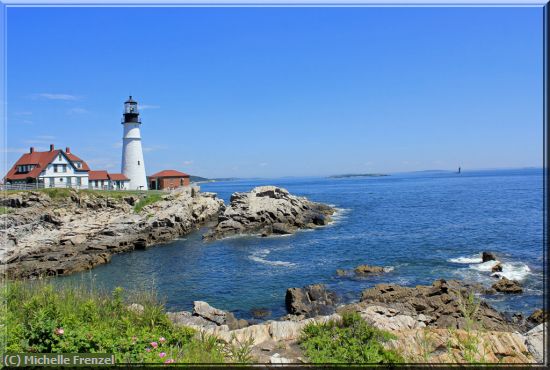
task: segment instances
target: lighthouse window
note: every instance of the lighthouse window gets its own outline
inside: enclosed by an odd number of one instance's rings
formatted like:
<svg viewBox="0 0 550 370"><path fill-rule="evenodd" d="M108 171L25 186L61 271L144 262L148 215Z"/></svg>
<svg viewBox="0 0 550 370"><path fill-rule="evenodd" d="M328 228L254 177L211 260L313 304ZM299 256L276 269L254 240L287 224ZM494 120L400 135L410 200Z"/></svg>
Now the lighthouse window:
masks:
<svg viewBox="0 0 550 370"><path fill-rule="evenodd" d="M138 165L140 165L140 161L138 161Z"/></svg>

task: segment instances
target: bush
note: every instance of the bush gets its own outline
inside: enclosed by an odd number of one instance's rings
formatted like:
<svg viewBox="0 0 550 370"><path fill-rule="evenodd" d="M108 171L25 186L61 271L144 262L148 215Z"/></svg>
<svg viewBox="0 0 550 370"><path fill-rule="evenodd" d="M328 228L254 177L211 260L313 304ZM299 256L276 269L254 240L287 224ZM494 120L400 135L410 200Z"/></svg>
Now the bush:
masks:
<svg viewBox="0 0 550 370"><path fill-rule="evenodd" d="M142 209L146 206L157 202L163 199L161 194L152 193L154 194L149 194L134 205L134 212L136 213L140 213Z"/></svg>
<svg viewBox="0 0 550 370"><path fill-rule="evenodd" d="M213 338L202 336L197 338L195 331L189 328L175 326L168 320L163 306L152 293L140 293L138 302L143 306L143 312L137 312L128 308L128 296L120 287L109 293L78 285L59 287L43 281L28 281L24 282L9 282L0 294L3 303L0 313L0 324L8 329L3 339L6 352L64 353L113 353L118 363L162 363L169 361L184 363L211 362L220 362L233 359L224 357L222 346Z"/></svg>
<svg viewBox="0 0 550 370"><path fill-rule="evenodd" d="M381 343L393 338L391 334L369 326L357 313L345 313L341 322L332 321L322 324L310 324L305 327L299 344L311 362L316 363L391 363L404 362L403 358L393 351L386 350Z"/></svg>

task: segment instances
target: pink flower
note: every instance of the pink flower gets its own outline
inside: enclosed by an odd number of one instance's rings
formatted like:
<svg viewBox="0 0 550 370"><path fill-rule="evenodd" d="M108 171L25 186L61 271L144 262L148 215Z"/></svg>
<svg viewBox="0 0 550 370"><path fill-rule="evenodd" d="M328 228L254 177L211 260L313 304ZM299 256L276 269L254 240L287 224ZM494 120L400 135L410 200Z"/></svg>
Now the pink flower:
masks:
<svg viewBox="0 0 550 370"><path fill-rule="evenodd" d="M159 340L160 343L163 343L167 340L163 337L160 337Z"/></svg>
<svg viewBox="0 0 550 370"><path fill-rule="evenodd" d="M175 360L173 359L167 359L167 360L163 362L166 364L170 364L175 362Z"/></svg>
<svg viewBox="0 0 550 370"><path fill-rule="evenodd" d="M63 335L64 333L64 329L62 328L59 328L55 329L54 333L57 335Z"/></svg>
<svg viewBox="0 0 550 370"><path fill-rule="evenodd" d="M150 344L153 348L157 348L158 347L158 343L156 342L151 342Z"/></svg>
<svg viewBox="0 0 550 370"><path fill-rule="evenodd" d="M159 352L159 357L162 358L164 358L166 355L166 353L162 352L160 354Z"/></svg>
<svg viewBox="0 0 550 370"><path fill-rule="evenodd" d="M146 350L146 352L150 352L152 350L148 347L144 350Z"/></svg>

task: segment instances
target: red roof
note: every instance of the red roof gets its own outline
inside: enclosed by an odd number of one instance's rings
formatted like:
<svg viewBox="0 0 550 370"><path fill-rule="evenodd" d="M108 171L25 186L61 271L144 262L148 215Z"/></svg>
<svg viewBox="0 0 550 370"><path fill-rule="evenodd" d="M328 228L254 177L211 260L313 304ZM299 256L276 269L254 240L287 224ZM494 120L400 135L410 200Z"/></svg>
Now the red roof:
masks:
<svg viewBox="0 0 550 370"><path fill-rule="evenodd" d="M92 180L109 180L109 176L106 170L99 170L95 171L91 170L88 173L90 182Z"/></svg>
<svg viewBox="0 0 550 370"><path fill-rule="evenodd" d="M110 180L117 181L129 181L129 180L124 174L118 173L109 173L108 175L110 179Z"/></svg>
<svg viewBox="0 0 550 370"><path fill-rule="evenodd" d="M164 170L149 176L149 178L154 178L173 177L189 177L189 175L185 173L174 170Z"/></svg>
<svg viewBox="0 0 550 370"><path fill-rule="evenodd" d="M68 154L60 150L54 150L41 152L34 151L31 153L24 153L9 171L5 178L7 180L23 180L28 178L32 178L36 179L40 174L56 157L61 151L71 161L78 161L82 162L82 166L80 169L75 167L77 171L89 171L88 165L78 157L70 153ZM17 173L17 167L21 165L34 165L37 167L26 173Z"/></svg>
<svg viewBox="0 0 550 370"><path fill-rule="evenodd" d="M81 159L75 155L71 153L66 153L65 151L65 155L73 162L81 162L82 164L81 168L75 168L79 171L89 171L90 169L86 162Z"/></svg>

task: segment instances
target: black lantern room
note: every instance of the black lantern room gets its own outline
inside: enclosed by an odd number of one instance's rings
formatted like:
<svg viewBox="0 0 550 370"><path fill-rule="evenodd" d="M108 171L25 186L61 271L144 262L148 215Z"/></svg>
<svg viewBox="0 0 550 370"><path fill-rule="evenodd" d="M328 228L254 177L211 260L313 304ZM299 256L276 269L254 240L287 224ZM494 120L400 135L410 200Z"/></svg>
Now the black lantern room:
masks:
<svg viewBox="0 0 550 370"><path fill-rule="evenodd" d="M131 122L136 123L140 123L137 102L131 98L133 97L129 95L129 99L124 103L124 112L123 117L124 115L123 122L121 123L126 123Z"/></svg>

